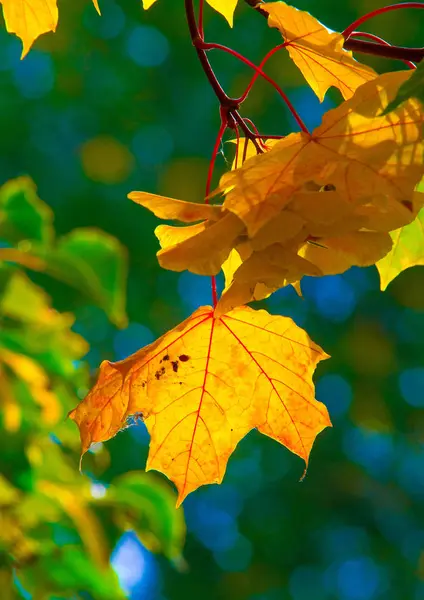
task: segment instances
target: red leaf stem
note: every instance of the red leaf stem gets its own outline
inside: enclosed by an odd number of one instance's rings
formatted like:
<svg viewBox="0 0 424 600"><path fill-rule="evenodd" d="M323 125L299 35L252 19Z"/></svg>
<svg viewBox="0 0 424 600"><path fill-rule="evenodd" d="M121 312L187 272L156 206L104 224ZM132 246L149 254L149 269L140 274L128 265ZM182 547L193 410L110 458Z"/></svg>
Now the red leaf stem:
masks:
<svg viewBox="0 0 424 600"><path fill-rule="evenodd" d="M388 46L380 43L370 42L363 40L353 39L350 36L345 42L343 47L348 50L381 57L385 58L412 61L417 63L424 59L424 48L410 48L392 45ZM264 17L268 19L268 14L261 8L262 0L245 0L246 3L253 8ZM416 5L416 8L424 8L424 3L401 3L398 8L404 8L411 4ZM353 25L358 26L358 21L354 21L356 22L348 27L346 31L352 28Z"/></svg>
<svg viewBox="0 0 424 600"><path fill-rule="evenodd" d="M365 22L381 14L395 10L410 8L411 9L424 9L424 3L420 2L406 2L404 3L399 3L382 7L374 10L360 17L356 20L343 31L342 34L347 40L353 32L361 25Z"/></svg>
<svg viewBox="0 0 424 600"><path fill-rule="evenodd" d="M302 131L309 134L309 131L287 96L280 86L259 67L241 54L236 51L221 44L200 42L200 47L205 50L218 49L230 54L251 68L254 69L257 74L262 77L275 88L286 104ZM241 97L234 101L239 105L244 101L248 94L244 93Z"/></svg>

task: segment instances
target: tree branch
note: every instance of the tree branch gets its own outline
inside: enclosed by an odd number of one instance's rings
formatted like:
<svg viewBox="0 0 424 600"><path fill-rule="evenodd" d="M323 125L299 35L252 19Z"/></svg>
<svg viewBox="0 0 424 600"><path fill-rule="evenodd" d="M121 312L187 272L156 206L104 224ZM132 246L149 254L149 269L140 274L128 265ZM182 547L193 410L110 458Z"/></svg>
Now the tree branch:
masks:
<svg viewBox="0 0 424 600"><path fill-rule="evenodd" d="M424 48L409 48L397 46L387 46L372 42L348 38L343 45L345 49L366 54L378 56L390 59L408 60L417 63L424 59ZM266 18L268 18L268 14L261 8L261 4L264 4L262 0L245 0L246 4L253 8L260 14Z"/></svg>

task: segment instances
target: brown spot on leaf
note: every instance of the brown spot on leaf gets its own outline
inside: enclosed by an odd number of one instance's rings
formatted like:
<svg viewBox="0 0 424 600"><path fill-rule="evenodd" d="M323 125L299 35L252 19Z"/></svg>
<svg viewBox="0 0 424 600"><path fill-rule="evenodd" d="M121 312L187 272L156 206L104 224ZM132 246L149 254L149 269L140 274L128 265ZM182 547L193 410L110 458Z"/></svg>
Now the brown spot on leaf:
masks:
<svg viewBox="0 0 424 600"><path fill-rule="evenodd" d="M156 371L155 373L155 377L158 381L165 373L165 367L162 367Z"/></svg>
<svg viewBox="0 0 424 600"><path fill-rule="evenodd" d="M173 370L175 373L178 372L179 365L178 361L172 361L172 366Z"/></svg>
<svg viewBox="0 0 424 600"><path fill-rule="evenodd" d="M182 362L186 362L191 358L188 355L184 354L183 354L179 356L179 360Z"/></svg>
<svg viewBox="0 0 424 600"><path fill-rule="evenodd" d="M164 355L162 359L161 358L160 363L162 363L164 361L169 361L170 358L168 354Z"/></svg>

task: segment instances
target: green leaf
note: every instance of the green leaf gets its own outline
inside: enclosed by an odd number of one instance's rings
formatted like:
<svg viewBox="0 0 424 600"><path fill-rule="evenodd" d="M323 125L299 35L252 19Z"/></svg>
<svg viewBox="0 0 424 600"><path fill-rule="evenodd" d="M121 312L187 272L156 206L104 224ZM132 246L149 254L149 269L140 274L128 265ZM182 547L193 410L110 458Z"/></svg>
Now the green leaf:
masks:
<svg viewBox="0 0 424 600"><path fill-rule="evenodd" d="M411 98L416 98L424 104L424 59L418 65L408 80L401 85L395 98L387 107L382 114L385 115L394 110L403 102Z"/></svg>
<svg viewBox="0 0 424 600"><path fill-rule="evenodd" d="M421 209L414 221L405 227L390 232L393 242L392 250L382 259L376 263L377 268L380 274L381 288L384 291L392 280L396 278L399 273L408 268L413 266L424 265L424 209Z"/></svg>
<svg viewBox="0 0 424 600"><path fill-rule="evenodd" d="M0 237L12 244L16 244L25 240L35 241L45 245L51 242L53 238L53 214L51 210L43 201L38 198L34 182L29 177L22 177L9 181L0 188Z"/></svg>
<svg viewBox="0 0 424 600"><path fill-rule="evenodd" d="M88 350L88 346L83 338L71 330L74 320L73 314L67 313L59 313L51 307L50 299L46 293L34 283L22 272L5 269L9 279L4 279L1 289L0 302L0 314L8 319L0 331L0 345L16 353L28 356L40 362L41 366L48 372L70 379L76 383L80 378L77 373L74 361L80 359Z"/></svg>
<svg viewBox="0 0 424 600"><path fill-rule="evenodd" d="M128 473L114 479L107 493L106 497L101 500L102 504L110 506L115 510L115 522L124 530L130 528L135 531L145 546L154 552L160 552L173 559L180 558L185 538L185 529L184 514L182 509L175 510L175 495L171 488L154 474L136 471Z"/></svg>
<svg viewBox="0 0 424 600"><path fill-rule="evenodd" d="M119 326L125 326L127 321L125 310L126 297L125 286L127 271L127 251L117 239L101 231L87 228L75 229L75 230L58 240L55 251L42 251L36 254L46 262L46 272L58 279L87 294L100 307L106 312L112 322Z"/></svg>
<svg viewBox="0 0 424 600"><path fill-rule="evenodd" d="M53 552L38 558L34 565L30 565L24 569L17 571L17 575L24 587L37 598L49 598L52 594L56 593L65 598L75 597L75 591L80 590L98 600L123 600L126 596L119 586L117 577L111 568L104 569L100 568L90 560L85 552L76 546L67 545L63 547L56 547Z"/></svg>

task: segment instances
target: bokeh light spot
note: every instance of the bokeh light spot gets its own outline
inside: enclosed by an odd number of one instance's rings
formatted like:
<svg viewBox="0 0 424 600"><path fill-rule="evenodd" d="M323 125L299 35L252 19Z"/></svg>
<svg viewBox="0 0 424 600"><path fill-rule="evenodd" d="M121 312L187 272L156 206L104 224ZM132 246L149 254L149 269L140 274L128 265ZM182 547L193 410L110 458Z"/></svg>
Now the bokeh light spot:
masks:
<svg viewBox="0 0 424 600"><path fill-rule="evenodd" d="M81 147L81 160L84 171L88 178L94 181L106 184L115 184L124 181L129 175L133 167L134 161L133 156L127 148L117 140L108 136L99 136L88 141Z"/></svg>
<svg viewBox="0 0 424 600"><path fill-rule="evenodd" d="M84 18L84 25L88 31L95 36L107 40L112 39L119 35L124 28L126 19L123 10L112 0L108 0L107 5L103 8L101 17L100 18L96 11L93 11L91 5L85 13Z"/></svg>
<svg viewBox="0 0 424 600"><path fill-rule="evenodd" d="M166 59L169 53L169 44L167 39L157 28L150 26L137 26L128 34L126 42L126 50L129 57L138 65L144 67L153 67L161 65Z"/></svg>
<svg viewBox="0 0 424 600"><path fill-rule="evenodd" d="M424 407L424 368L420 367L404 370L399 376L399 385L402 396L408 404L414 407Z"/></svg>
<svg viewBox="0 0 424 600"><path fill-rule="evenodd" d="M316 398L325 404L329 410L331 417L340 417L346 413L352 401L352 388L345 378L337 374L329 374L320 378L316 385Z"/></svg>
<svg viewBox="0 0 424 600"><path fill-rule="evenodd" d="M154 341L154 336L150 329L139 323L130 323L126 329L117 332L114 338L114 348L116 360L121 360L136 352L141 348Z"/></svg>
<svg viewBox="0 0 424 600"><path fill-rule="evenodd" d="M393 440L390 435L357 427L351 427L344 435L344 440L343 444L346 455L353 461L367 469L374 477L383 477L390 469L392 465L394 454Z"/></svg>
<svg viewBox="0 0 424 600"><path fill-rule="evenodd" d="M210 278L193 274L187 271L180 275L178 282L178 291L184 303L190 311L193 311L200 306L210 304L212 299L211 292L211 282Z"/></svg>
<svg viewBox="0 0 424 600"><path fill-rule="evenodd" d="M370 600L376 597L380 583L380 571L372 559L365 557L358 557L358 558L346 561L341 564L338 571L338 585L339 591L343 599L350 600Z"/></svg>
<svg viewBox="0 0 424 600"><path fill-rule="evenodd" d="M24 98L33 99L42 98L52 90L54 83L54 72L53 63L51 57L47 54L42 53L38 51L33 50L28 54L24 60L17 62L14 66L14 70L13 74L15 83L20 93Z"/></svg>
<svg viewBox="0 0 424 600"><path fill-rule="evenodd" d="M353 312L357 302L354 290L350 283L344 279L342 275L336 275L317 278L309 277L305 277L302 282L302 290L306 298L312 299L318 312L327 319L334 322L341 322L346 320Z"/></svg>
<svg viewBox="0 0 424 600"><path fill-rule="evenodd" d="M168 130L163 127L156 125L148 125L139 130L135 135L132 142L132 149L137 159L141 165L152 166L165 162L170 156L174 147L174 142Z"/></svg>

